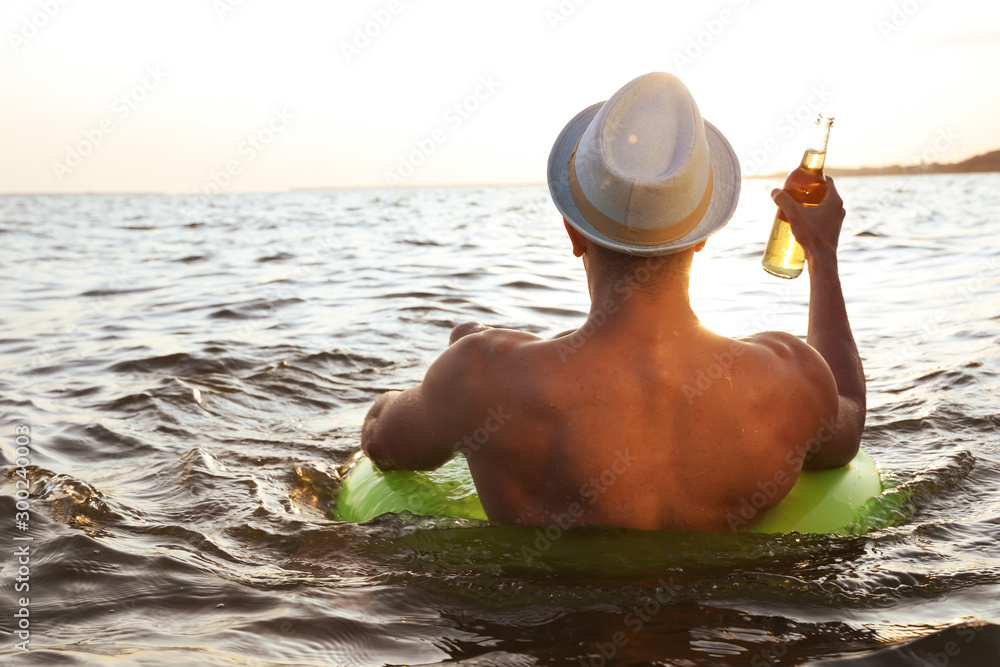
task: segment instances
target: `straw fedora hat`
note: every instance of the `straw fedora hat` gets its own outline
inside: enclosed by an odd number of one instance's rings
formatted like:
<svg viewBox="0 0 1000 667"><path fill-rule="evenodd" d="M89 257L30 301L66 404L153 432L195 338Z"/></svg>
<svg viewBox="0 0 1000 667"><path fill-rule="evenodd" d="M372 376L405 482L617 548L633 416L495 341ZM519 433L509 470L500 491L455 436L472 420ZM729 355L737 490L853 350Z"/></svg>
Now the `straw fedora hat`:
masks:
<svg viewBox="0 0 1000 667"><path fill-rule="evenodd" d="M561 131L549 155L548 178L549 190L559 211L576 230L598 245L627 254L648 256L672 254L697 244L726 225L736 209L741 183L739 160L726 138L711 124L703 120L694 99L681 81L671 74L655 72L633 79L605 102L592 105L575 116Z"/></svg>

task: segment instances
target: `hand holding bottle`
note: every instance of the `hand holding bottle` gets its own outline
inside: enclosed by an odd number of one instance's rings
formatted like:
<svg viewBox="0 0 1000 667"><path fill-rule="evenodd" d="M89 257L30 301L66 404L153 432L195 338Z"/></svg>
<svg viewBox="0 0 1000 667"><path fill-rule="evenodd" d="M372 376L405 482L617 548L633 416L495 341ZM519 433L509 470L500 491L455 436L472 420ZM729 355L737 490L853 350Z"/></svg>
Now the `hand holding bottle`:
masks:
<svg viewBox="0 0 1000 667"><path fill-rule="evenodd" d="M818 261L835 261L840 232L846 214L844 209L842 200L831 177L826 177L827 190L824 198L818 205L808 206L796 202L788 192L780 189L772 189L771 196L790 225L796 241L803 249L806 260L811 263Z"/></svg>
<svg viewBox="0 0 1000 667"><path fill-rule="evenodd" d="M816 123L816 129L813 138L805 152L799 166L788 174L783 188L796 202L809 206L816 206L822 201L826 193L826 179L823 172L830 130L833 123L833 116L819 114ZM792 279L800 275L805 263L805 257L802 246L797 242L789 223L779 208L775 216L770 235L762 260L762 266L767 272L778 277Z"/></svg>

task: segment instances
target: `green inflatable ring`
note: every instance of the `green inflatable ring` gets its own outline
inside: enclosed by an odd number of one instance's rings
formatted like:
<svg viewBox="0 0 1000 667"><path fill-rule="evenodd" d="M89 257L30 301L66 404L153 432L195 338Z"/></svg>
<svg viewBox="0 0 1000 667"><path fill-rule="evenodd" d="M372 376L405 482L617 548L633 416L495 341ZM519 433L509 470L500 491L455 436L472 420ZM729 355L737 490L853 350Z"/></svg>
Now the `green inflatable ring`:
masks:
<svg viewBox="0 0 1000 667"><path fill-rule="evenodd" d="M385 513L408 511L416 515L457 517L486 520L486 514L481 505L464 456L456 456L438 470L423 472L398 471L384 472L376 469L368 457L360 455L346 474L339 492L334 515L340 521L363 522ZM879 497L883 489L877 465L864 451L860 451L848 465L841 468L818 471L804 470L789 494L748 531L761 533L850 533L863 524L871 499ZM752 496L743 515L731 517L731 525L738 529L753 522Z"/></svg>

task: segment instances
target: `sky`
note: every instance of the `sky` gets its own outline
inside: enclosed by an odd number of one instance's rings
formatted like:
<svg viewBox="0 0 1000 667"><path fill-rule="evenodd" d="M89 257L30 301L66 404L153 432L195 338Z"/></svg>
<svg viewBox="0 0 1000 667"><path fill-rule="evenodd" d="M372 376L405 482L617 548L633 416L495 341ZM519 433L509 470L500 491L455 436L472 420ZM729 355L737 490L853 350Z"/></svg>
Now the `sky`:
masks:
<svg viewBox="0 0 1000 667"><path fill-rule="evenodd" d="M836 115L827 164L833 167L956 161L1000 147L1000 2L993 0L842 0L832 3L774 0L655 1L651 0L365 0L175 0L156 2L129 0L11 0L0 7L0 192L245 192L305 188L544 183L547 154L563 125L582 108L606 99L629 80L649 71L669 71L685 81L705 117L730 138L747 176L788 170L798 163L818 111Z"/></svg>

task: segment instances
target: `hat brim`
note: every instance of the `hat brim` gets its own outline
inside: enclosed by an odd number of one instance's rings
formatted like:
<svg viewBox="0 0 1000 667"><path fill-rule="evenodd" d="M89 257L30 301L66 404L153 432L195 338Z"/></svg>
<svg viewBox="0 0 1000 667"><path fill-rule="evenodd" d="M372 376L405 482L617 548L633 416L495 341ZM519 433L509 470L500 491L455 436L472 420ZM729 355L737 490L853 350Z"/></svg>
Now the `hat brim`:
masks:
<svg viewBox="0 0 1000 667"><path fill-rule="evenodd" d="M578 113L564 128L556 140L550 153L547 172L549 190L557 208L566 220L584 236L599 245L623 253L642 256L651 256L672 254L693 246L709 237L727 224L736 210L741 186L741 173L738 158L726 138L709 122L703 120L713 172L713 190L709 205L702 219L693 230L683 237L669 243L653 246L624 243L607 237L589 224L575 204L569 188L568 175L569 158L580 138L605 102L599 102Z"/></svg>

